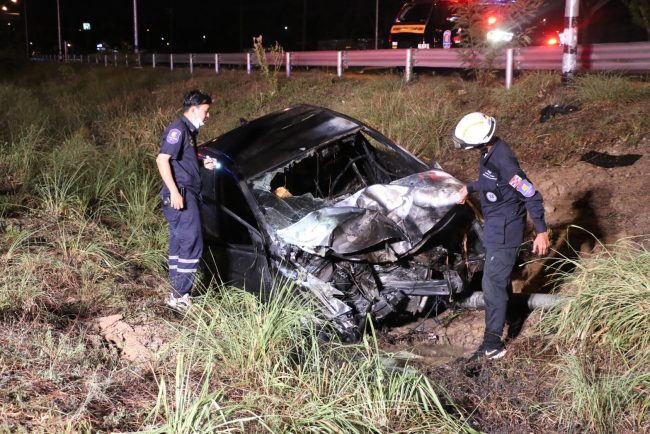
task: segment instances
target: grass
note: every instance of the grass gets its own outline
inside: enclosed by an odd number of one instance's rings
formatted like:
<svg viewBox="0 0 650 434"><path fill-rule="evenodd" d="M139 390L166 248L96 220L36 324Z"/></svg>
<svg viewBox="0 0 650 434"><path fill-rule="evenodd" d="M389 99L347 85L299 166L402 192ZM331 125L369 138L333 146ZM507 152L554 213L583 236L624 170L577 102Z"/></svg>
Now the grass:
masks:
<svg viewBox="0 0 650 434"><path fill-rule="evenodd" d="M127 366L104 345L93 323L94 318L120 313L133 324L179 322L158 306L167 289L164 273L168 231L159 208L159 183L154 161L163 127L177 115L180 97L189 88L202 88L216 97L210 120L199 135L205 140L236 127L240 117L250 119L298 102L323 105L361 119L420 156L457 163L463 173L468 156L451 152L447 138L456 121L468 111L483 110L498 114L500 131L520 154L542 164L563 164L578 152L616 141L634 143L647 135L648 83L622 77L582 76L573 89L560 89L558 76L546 73L522 74L509 92L497 81L471 82L453 74L433 77L421 73L411 85L390 74L348 74L340 81L329 72L296 70L290 80L279 75L275 94L260 75L225 70L217 77L209 70L174 71L33 63L0 77L0 235L0 324L0 431L86 432L105 431L199 432L203 431L324 432L471 432L471 428L438 386L413 369L390 371L372 335L358 347L319 342L320 330L304 303L279 287L271 304L260 304L256 298L233 288L221 288L180 324L180 341L149 370ZM547 329L557 331L556 347L567 348L580 341L574 359L558 360L557 417L547 416L565 427L576 421L595 430L644 426L648 389L640 358L648 344L647 311L637 313L635 306L643 301L643 291L629 290L646 270L640 260L648 257L636 245L625 258L616 253L575 264L580 273L565 277L576 298L570 311L549 313ZM555 102L580 102L582 111L539 125L539 108ZM619 291L601 306L603 290L588 292L592 274L597 284L619 282ZM604 101L627 100L625 110L603 111ZM614 411L628 412L622 426L610 421ZM616 356L626 364L615 367Z"/></svg>
<svg viewBox="0 0 650 434"><path fill-rule="evenodd" d="M626 77L620 74L608 73L590 74L582 75L577 77L574 84L577 96L579 100L586 103L601 102L605 101L620 104L625 104L637 100L650 98L650 93L646 87L630 80Z"/></svg>
<svg viewBox="0 0 650 434"><path fill-rule="evenodd" d="M650 296L650 253L643 243L632 240L624 240L608 248L603 246L600 252L580 261L565 259L556 264L558 270L556 276L563 281L563 295L567 301L562 307L550 311L542 317L539 327L540 333L549 334L550 343L560 348L561 356L556 365L558 381L555 391L556 402L552 406L553 410L567 426L577 421L590 430L596 432L612 432L624 429L641 429L648 426L648 412L650 405ZM575 269L571 272L563 271L568 266Z"/></svg>
<svg viewBox="0 0 650 434"><path fill-rule="evenodd" d="M372 335L357 347L343 346L334 340L328 343L318 341L323 331L309 308L296 293L291 283L275 287L268 303L261 303L251 294L232 288L220 288L218 299L207 295L198 309L189 314L180 333L183 338L177 346L177 360L173 392L168 390L166 378L160 379L158 403L150 417L151 432L220 432L229 429L270 432L344 432L348 433L375 432L473 432L472 428L449 415L430 382L415 370L391 371L385 368Z"/></svg>

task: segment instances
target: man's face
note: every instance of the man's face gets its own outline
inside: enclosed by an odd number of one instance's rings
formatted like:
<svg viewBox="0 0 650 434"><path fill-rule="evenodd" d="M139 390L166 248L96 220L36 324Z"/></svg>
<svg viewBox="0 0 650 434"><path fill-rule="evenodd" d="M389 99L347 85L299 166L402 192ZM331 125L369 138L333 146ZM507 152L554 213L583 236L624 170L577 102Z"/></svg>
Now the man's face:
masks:
<svg viewBox="0 0 650 434"><path fill-rule="evenodd" d="M191 109L193 113L194 119L200 122L201 123L205 122L209 117L210 104L202 104L197 106L193 106Z"/></svg>

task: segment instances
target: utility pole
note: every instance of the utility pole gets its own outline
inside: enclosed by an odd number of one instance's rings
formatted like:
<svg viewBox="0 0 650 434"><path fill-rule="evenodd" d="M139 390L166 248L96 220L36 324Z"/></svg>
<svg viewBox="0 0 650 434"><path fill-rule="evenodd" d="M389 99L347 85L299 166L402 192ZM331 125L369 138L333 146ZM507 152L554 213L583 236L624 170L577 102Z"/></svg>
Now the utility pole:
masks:
<svg viewBox="0 0 650 434"><path fill-rule="evenodd" d="M62 39L61 28L60 7L60 0L56 0L57 8L57 13L58 35L58 57L60 61L62 58Z"/></svg>
<svg viewBox="0 0 650 434"><path fill-rule="evenodd" d="M22 0L24 1L23 6L24 29L25 33L26 47L26 53L28 58L30 58L31 52L30 48L28 31L27 10L27 0Z"/></svg>
<svg viewBox="0 0 650 434"><path fill-rule="evenodd" d="M562 76L562 82L566 85L570 84L573 80L577 67L578 27L579 5L579 0L565 0L565 15L564 20L563 43Z"/></svg>
<svg viewBox="0 0 650 434"><path fill-rule="evenodd" d="M139 53L138 26L137 13L137 0L133 0L133 14L134 36L134 53L137 54Z"/></svg>
<svg viewBox="0 0 650 434"><path fill-rule="evenodd" d="M306 40L306 30L307 8L307 0L303 0L303 7L302 28L301 49L303 51L305 50Z"/></svg>
<svg viewBox="0 0 650 434"><path fill-rule="evenodd" d="M379 49L378 48L378 37L379 17L379 0L376 0L375 22L375 50Z"/></svg>

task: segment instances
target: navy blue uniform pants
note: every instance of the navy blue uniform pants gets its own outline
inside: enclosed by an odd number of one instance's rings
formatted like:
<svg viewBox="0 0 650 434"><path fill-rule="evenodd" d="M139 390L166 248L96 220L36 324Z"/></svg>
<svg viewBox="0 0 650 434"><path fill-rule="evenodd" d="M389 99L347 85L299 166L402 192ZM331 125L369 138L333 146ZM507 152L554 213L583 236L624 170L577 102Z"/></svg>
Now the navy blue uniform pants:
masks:
<svg viewBox="0 0 650 434"><path fill-rule="evenodd" d="M486 247L486 259L483 272L482 287L484 295L485 307L485 328L484 343L491 343L495 344L500 343L506 320L507 305L509 296L511 281L511 275L518 253L519 247L510 247L500 248Z"/></svg>
<svg viewBox="0 0 650 434"><path fill-rule="evenodd" d="M190 192L186 192L184 209L177 210L168 205L163 205L163 212L169 224L170 237L169 244L169 277L172 288L172 292L175 297L180 297L191 292L195 279L203 249L203 243L200 214L199 201L197 196Z"/></svg>

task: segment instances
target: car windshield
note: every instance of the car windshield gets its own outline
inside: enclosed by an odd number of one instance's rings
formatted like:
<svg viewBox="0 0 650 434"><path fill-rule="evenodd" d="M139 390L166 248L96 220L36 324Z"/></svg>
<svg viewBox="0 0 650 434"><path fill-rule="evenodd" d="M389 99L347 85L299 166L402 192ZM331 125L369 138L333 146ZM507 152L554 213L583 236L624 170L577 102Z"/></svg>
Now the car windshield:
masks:
<svg viewBox="0 0 650 434"><path fill-rule="evenodd" d="M415 3L411 4L405 4L402 9L398 15L396 22L401 23L425 23L429 17L432 6L432 3Z"/></svg>
<svg viewBox="0 0 650 434"><path fill-rule="evenodd" d="M387 184L410 174L424 170L423 166L415 159L406 157L375 139L361 132L340 138L313 152L307 153L301 158L289 162L280 168L262 175L252 180L250 186L270 224L277 229L282 228L294 223L312 211L347 197L362 188L374 184Z"/></svg>

